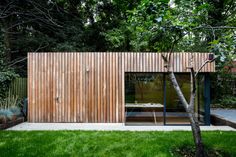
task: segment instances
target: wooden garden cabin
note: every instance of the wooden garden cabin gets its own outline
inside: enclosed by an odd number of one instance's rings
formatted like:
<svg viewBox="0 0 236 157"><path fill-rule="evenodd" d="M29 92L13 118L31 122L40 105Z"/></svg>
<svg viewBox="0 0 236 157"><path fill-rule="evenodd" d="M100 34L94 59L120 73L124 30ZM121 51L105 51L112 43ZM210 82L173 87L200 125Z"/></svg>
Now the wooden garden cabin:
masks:
<svg viewBox="0 0 236 157"><path fill-rule="evenodd" d="M160 104L161 107L155 112L157 121L155 123L166 125L167 124L172 124L167 121L172 122L175 118L170 116L177 114L181 107L177 107L179 110L172 110L177 106L172 104L175 103L179 106L176 96L172 99L173 91L169 84L168 79L161 53L133 52L44 52L40 53L28 53L28 122L61 122L96 123L126 123L127 119L134 120L135 115L143 109L134 109L133 119L128 116L130 110L125 108L128 103L132 105L138 104L142 106ZM205 126L210 123L210 84L209 73L215 72L215 63L211 62L204 67L201 71L201 77L199 83L199 90L196 105L196 111L199 115L199 118ZM193 57L194 69L198 69L209 56L210 53L173 53L172 60L174 71L180 80L183 75L185 79L182 84L183 88L188 89L187 80L190 75L188 67L190 58ZM145 98L141 99L139 95L141 90L138 87L137 83L141 83L145 87L143 93ZM174 123L173 124L182 124L181 120ZM152 97L150 103L147 97ZM173 106L168 109L168 103ZM153 120L151 116L149 120ZM159 94L155 95L158 91ZM185 112L181 110L181 113Z"/></svg>

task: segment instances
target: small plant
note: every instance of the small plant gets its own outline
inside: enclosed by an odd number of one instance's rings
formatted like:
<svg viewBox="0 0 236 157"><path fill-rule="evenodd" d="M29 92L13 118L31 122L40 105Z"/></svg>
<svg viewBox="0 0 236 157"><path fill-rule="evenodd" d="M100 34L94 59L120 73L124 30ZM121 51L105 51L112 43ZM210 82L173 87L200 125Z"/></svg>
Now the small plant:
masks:
<svg viewBox="0 0 236 157"><path fill-rule="evenodd" d="M10 109L12 107L17 107L18 103L18 96L10 96L0 101L0 109Z"/></svg>
<svg viewBox="0 0 236 157"><path fill-rule="evenodd" d="M21 111L18 105L19 104L19 100L17 96L10 96L0 101L0 122L3 123L7 121L5 120L13 120L17 118L17 117L21 115Z"/></svg>

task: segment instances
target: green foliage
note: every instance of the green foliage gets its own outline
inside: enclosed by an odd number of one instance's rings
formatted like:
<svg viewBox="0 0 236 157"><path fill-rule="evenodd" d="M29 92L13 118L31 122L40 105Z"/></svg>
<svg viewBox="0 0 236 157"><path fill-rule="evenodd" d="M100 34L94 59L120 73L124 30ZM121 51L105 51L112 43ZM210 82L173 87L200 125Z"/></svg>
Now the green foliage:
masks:
<svg viewBox="0 0 236 157"><path fill-rule="evenodd" d="M12 80L18 76L18 74L16 74L13 68L10 68L6 66L5 54L6 50L2 40L0 40L0 88L1 86L0 91L0 100L6 97L6 95L8 91L9 86Z"/></svg>
<svg viewBox="0 0 236 157"><path fill-rule="evenodd" d="M120 29L114 29L110 30L105 33L103 33L105 37L105 39L109 44L109 49L117 49L122 47L125 43L125 36L124 32Z"/></svg>
<svg viewBox="0 0 236 157"><path fill-rule="evenodd" d="M131 51L156 51L160 52L165 51L169 51L174 44L174 51L203 52L213 52L217 58L216 61L216 69L218 72L212 77L213 87L217 92L214 92L215 96L214 99L219 99L225 95L232 94L232 88L230 88L231 84L227 80L235 80L233 74L227 73L224 72L225 66L229 66L236 57L236 44L235 28L222 28L225 26L235 26L236 20L231 17L235 17L234 11L236 10L231 7L235 4L228 1L222 1L218 4L211 1L174 1L175 7L170 5L170 1L156 0L153 1L141 0L135 8L127 10L128 18L126 26L116 30L116 35L114 32L110 33L108 31L108 38L112 39L113 35L120 36L119 30L131 30L129 36ZM227 15L225 10L227 10Z"/></svg>
<svg viewBox="0 0 236 157"><path fill-rule="evenodd" d="M228 71L227 68L223 67L222 70L220 70L212 75L211 88L212 98L212 102L215 104L221 104L221 99L223 99L227 98L228 95L232 95L230 96L235 97L234 90L235 92L235 85L236 76L235 74ZM228 64L229 66L229 62L227 65L226 63L222 65L225 65L227 67Z"/></svg>
<svg viewBox="0 0 236 157"><path fill-rule="evenodd" d="M225 8L220 8L222 7L207 1L175 1L175 7L170 7L169 1L157 0L152 1L142 0L134 7L125 11L129 20L123 20L124 24L111 31L105 32L107 34L105 39L111 43L111 46L118 47L124 43L125 39L124 32L128 30L129 32L128 39L129 37L130 47L131 51L169 51L174 41L178 40L175 46L175 51L199 51L201 52L212 51L217 55L229 55L229 50L224 54L213 51L213 47L212 42L223 37L230 39L226 41L224 46L228 47L232 47L235 45L232 41L235 37L233 29L217 29L213 28L217 21L220 26L227 25L228 21L234 15L226 16L223 10L228 8L228 12L234 11L230 6L231 2L221 2ZM226 17L220 19L216 16L213 20L212 15L216 9L218 14ZM223 25L219 22L220 20L225 22ZM213 45L217 47L221 47L224 45Z"/></svg>
<svg viewBox="0 0 236 157"><path fill-rule="evenodd" d="M10 69L4 69L4 71L0 71L0 87L1 85L0 92L0 99L5 97L8 91L9 87L10 84L13 79L19 76L19 75L14 72L14 70Z"/></svg>
<svg viewBox="0 0 236 157"><path fill-rule="evenodd" d="M220 104L224 106L224 107L231 108L236 108L236 97L229 95L228 96L224 96L224 97L220 99Z"/></svg>
<svg viewBox="0 0 236 157"><path fill-rule="evenodd" d="M11 4L12 0L8 3L12 8L9 12L9 16L3 17L2 25L4 30L6 29L4 23L11 25L15 23L13 31L17 31L16 35L10 37L15 40L10 41L10 50L18 52L16 58L26 55L26 52L33 51L127 51L169 51L172 46L173 41L180 39L175 47L175 51L207 51L212 50L209 43L219 39L224 34L227 32L227 36L232 40L232 31L219 29L206 29L205 26L216 26L235 25L234 10L235 12L234 4L229 1L223 1L221 0L219 4L211 1L177 0L173 1L174 5L171 5L169 0L156 0L152 1L146 0L135 0L127 1L123 0L105 1L90 0L86 1L78 1L58 0L48 1L44 0L39 2L34 0L22 5L21 3ZM12 10L18 12L19 19L13 19ZM34 16L28 16L29 12L34 13ZM232 43L225 43L230 46ZM5 0L3 4L8 4ZM39 7L42 9L34 9Z"/></svg>
<svg viewBox="0 0 236 157"><path fill-rule="evenodd" d="M132 28L133 32L132 44L134 48L138 50L159 51L169 51L172 46L173 42L177 40L182 39L177 45L177 50L179 43L184 44L181 51L186 50L189 46L189 40L194 40L196 35L195 28L205 23L208 15L207 11L209 8L209 4L205 3L199 4L195 3L192 1L176 1L176 8L171 8L168 3L170 1L164 1L156 0L151 2L143 0L138 7L128 12L129 12L129 24ZM196 44L193 41L192 44ZM187 42L185 44L182 42Z"/></svg>
<svg viewBox="0 0 236 157"><path fill-rule="evenodd" d="M219 99L215 100L214 100L211 107L216 108L231 108L236 109L236 97L231 95L225 95L227 94L223 95L224 96Z"/></svg>
<svg viewBox="0 0 236 157"><path fill-rule="evenodd" d="M210 44L210 50L215 53L218 57L216 60L216 68L217 72L211 76L213 80L212 83L212 89L214 93L213 100L214 104L220 104L223 106L228 107L232 107L233 104L234 106L234 101L229 97L227 96L231 95L231 97L235 97L236 95L234 94L233 94L235 89L234 84L235 84L236 76L235 74L230 72L228 68L233 66L232 64L233 62L236 58L236 44L235 46L236 40L236 36L229 31L222 34L217 40L213 40Z"/></svg>
<svg viewBox="0 0 236 157"><path fill-rule="evenodd" d="M220 71L221 69L222 71L222 67L227 65L227 64L235 59L236 59L236 44L235 46L236 40L236 35L230 32L226 32L224 33L223 33L221 37L220 37L216 40L212 40L214 41L210 42L210 50L211 48L212 52L216 52L214 53L219 56L217 67L218 65Z"/></svg>

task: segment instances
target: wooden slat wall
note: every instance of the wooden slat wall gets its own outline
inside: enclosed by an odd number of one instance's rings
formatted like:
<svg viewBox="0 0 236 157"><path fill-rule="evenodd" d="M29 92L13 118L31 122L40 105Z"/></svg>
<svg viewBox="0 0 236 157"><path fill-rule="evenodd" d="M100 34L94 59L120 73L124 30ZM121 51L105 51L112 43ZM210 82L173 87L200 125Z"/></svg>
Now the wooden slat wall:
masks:
<svg viewBox="0 0 236 157"><path fill-rule="evenodd" d="M161 56L161 53L146 53L138 52L136 53L121 53L121 55L124 55L125 68L125 72L166 72L166 70L164 67L164 62ZM171 56L172 63L174 70L174 72L189 72L189 69L185 68L191 65L189 62L191 58L193 58L193 62L194 68L195 70L199 69L204 62L208 57L208 53L173 53L172 58ZM215 64L213 61L211 64L207 64L201 71L202 72L214 72L215 70Z"/></svg>
<svg viewBox="0 0 236 157"><path fill-rule="evenodd" d="M29 110L28 118L30 122L72 122L113 123L124 122L124 79L125 72L165 72L164 64L160 53L153 53L107 52L88 52L78 53L65 52L61 53L28 53L28 92ZM193 63L196 70L203 64L209 53L174 53L172 57L174 70L176 72L188 72L187 66L189 66L189 59L193 58ZM215 72L215 63L213 62L204 67L201 72Z"/></svg>

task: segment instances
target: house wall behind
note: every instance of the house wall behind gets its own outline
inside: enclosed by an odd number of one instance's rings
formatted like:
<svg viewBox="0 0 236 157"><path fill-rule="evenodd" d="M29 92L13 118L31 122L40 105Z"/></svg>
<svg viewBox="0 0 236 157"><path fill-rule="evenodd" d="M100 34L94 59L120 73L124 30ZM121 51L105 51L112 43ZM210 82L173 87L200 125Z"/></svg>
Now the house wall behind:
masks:
<svg viewBox="0 0 236 157"><path fill-rule="evenodd" d="M51 53L28 53L28 101L29 107L28 118L29 122L76 122L99 123L116 123L125 121L124 116L125 110L124 103L124 72L165 72L164 64L160 53L146 53L102 52L97 53L93 52L79 53L75 52L65 53ZM189 59L193 56L195 70L198 69L207 58L209 53L174 53L172 57L174 70L176 72L188 72L187 68ZM215 68L215 63L213 62L204 67L201 72L214 72Z"/></svg>

